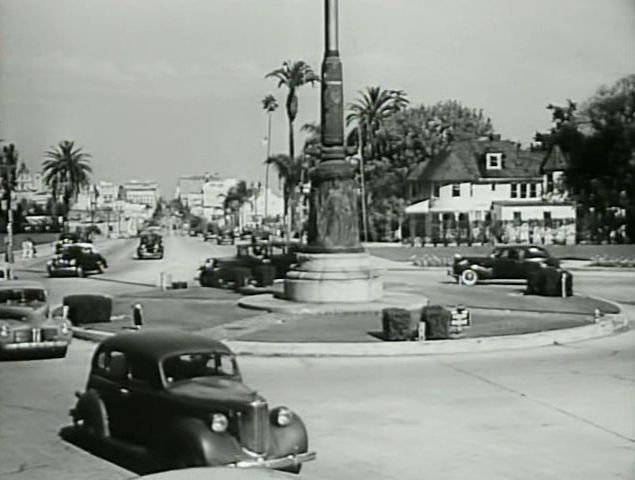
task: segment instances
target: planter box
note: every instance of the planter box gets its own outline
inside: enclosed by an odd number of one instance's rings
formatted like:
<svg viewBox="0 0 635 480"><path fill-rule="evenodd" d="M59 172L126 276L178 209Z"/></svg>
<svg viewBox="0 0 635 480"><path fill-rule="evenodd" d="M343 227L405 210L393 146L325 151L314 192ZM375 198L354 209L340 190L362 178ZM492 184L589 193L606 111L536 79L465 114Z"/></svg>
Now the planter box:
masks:
<svg viewBox="0 0 635 480"><path fill-rule="evenodd" d="M408 310L399 308L386 308L382 310L382 326L383 336L385 340L396 341L413 340L416 336L417 332L415 328L413 328L413 323L410 312Z"/></svg>
<svg viewBox="0 0 635 480"><path fill-rule="evenodd" d="M452 317L450 311L444 307L439 305L432 305L422 308L421 321L426 323L426 340L440 340L450 338L450 322Z"/></svg>
<svg viewBox="0 0 635 480"><path fill-rule="evenodd" d="M86 294L80 295L72 295L64 297L63 301L63 305L68 306L68 318L73 325L78 325L94 323L101 323L110 322L110 318L112 314L112 299L110 296Z"/></svg>

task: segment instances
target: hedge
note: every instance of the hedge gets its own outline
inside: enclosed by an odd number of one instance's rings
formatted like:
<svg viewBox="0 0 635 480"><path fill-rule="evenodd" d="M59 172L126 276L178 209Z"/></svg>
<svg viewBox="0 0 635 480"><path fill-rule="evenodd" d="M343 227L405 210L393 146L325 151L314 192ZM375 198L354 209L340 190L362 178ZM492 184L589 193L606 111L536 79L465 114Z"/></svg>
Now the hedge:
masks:
<svg viewBox="0 0 635 480"><path fill-rule="evenodd" d="M408 310L400 308L386 308L382 310L382 326L383 336L385 340L394 341L407 340L411 340L415 338L417 333L416 329L413 328L413 324L410 312Z"/></svg>
<svg viewBox="0 0 635 480"><path fill-rule="evenodd" d="M93 323L102 323L109 322L112 314L112 298L108 296L89 294L80 294L76 295L70 295L63 298L63 305L68 306L68 318L73 325L79 325Z"/></svg>
<svg viewBox="0 0 635 480"><path fill-rule="evenodd" d="M273 285L276 275L276 269L273 265L265 264L263 265L259 265L254 268L254 278L257 285L262 287L267 286Z"/></svg>
<svg viewBox="0 0 635 480"><path fill-rule="evenodd" d="M432 305L423 307L420 321L425 323L426 327L426 340L434 340L449 339L449 328L452 315L448 309L440 305Z"/></svg>

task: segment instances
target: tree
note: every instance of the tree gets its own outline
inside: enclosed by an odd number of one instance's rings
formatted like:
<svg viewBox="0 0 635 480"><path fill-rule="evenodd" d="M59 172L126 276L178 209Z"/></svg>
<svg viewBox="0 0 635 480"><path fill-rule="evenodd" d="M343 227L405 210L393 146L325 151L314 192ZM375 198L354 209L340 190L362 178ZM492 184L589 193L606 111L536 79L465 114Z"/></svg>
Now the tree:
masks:
<svg viewBox="0 0 635 480"><path fill-rule="evenodd" d="M2 189L2 196L6 206L6 221L7 231L9 231L9 224L13 229L13 220L11 200L12 198L11 192L15 191L16 183L16 175L19 155L15 145L11 143L2 147L2 159L0 184Z"/></svg>
<svg viewBox="0 0 635 480"><path fill-rule="evenodd" d="M271 121L272 113L279 107L276 99L271 93L262 100L262 107L267 114L267 124L266 147L267 147L266 154L266 158L270 158L271 136ZM268 217L268 202L269 180L269 170L270 164L265 161L265 208L264 217Z"/></svg>
<svg viewBox="0 0 635 480"><path fill-rule="evenodd" d="M569 100L565 106L547 105L552 114L553 127L548 134L537 134L536 138L547 144L548 148L556 144L567 155L568 163L564 177L565 183L582 208L581 216L591 216L590 223L594 224L592 235L594 240L610 240L623 241L626 237L635 242L635 73L620 79L609 87L600 87L592 97L579 105Z"/></svg>
<svg viewBox="0 0 635 480"><path fill-rule="evenodd" d="M73 141L64 140L44 153L46 159L43 163L43 181L50 190L55 201L61 196L63 207L63 216L66 223L69 214L71 202L76 200L81 189L90 185L90 177L92 170L89 164L90 154L83 152L81 147L76 147Z"/></svg>
<svg viewBox="0 0 635 480"><path fill-rule="evenodd" d="M234 219L234 224L240 227L242 223L240 219L240 213L244 205L250 202L255 193L254 186L248 187L244 180L239 180L236 185L231 187L226 194L223 195L224 197L223 205L225 210L230 212Z"/></svg>
<svg viewBox="0 0 635 480"><path fill-rule="evenodd" d="M279 179L283 181L283 194L284 214L290 218L288 225L293 224L294 210L296 203L295 199L297 192L297 188L301 183L303 179L307 177L307 166L305 160L302 156L296 157L294 161L290 161L289 157L285 154L279 154L268 158L266 162L274 166L277 170Z"/></svg>
<svg viewBox="0 0 635 480"><path fill-rule="evenodd" d="M286 86L288 91L286 102L286 110L288 119L289 133L289 153L288 158L295 159L294 133L294 122L298 112L298 101L297 90L307 83L313 84L319 80L319 78L308 64L303 61L299 61L293 62L289 61L285 61L281 68L275 70L267 74L266 78L272 77L278 79L278 87ZM293 228L292 219L290 219L287 226L289 236ZM293 203L294 199L292 195L289 200ZM292 205L291 210L295 209Z"/></svg>

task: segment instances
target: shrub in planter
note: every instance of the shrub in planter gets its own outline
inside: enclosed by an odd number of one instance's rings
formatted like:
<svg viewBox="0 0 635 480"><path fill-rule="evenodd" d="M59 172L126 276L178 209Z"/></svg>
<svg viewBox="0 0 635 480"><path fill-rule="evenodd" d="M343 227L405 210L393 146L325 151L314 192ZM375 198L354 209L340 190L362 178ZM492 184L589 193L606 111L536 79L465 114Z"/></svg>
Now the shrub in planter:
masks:
<svg viewBox="0 0 635 480"><path fill-rule="evenodd" d="M254 278L258 286L268 286L273 285L276 275L276 270L275 266L269 264L259 265L260 266L255 267L254 272Z"/></svg>
<svg viewBox="0 0 635 480"><path fill-rule="evenodd" d="M538 268L532 269L528 272L527 283L525 294L532 295L543 295L544 287L545 274L544 273L544 268L536 267Z"/></svg>
<svg viewBox="0 0 635 480"><path fill-rule="evenodd" d="M108 296L88 294L80 294L76 295L70 295L63 298L63 305L68 306L68 318L73 325L79 325L93 323L99 323L110 322L110 318L112 314L112 298Z"/></svg>
<svg viewBox="0 0 635 480"><path fill-rule="evenodd" d="M386 308L382 310L382 328L384 339L393 341L400 340L411 340L415 337L416 333L413 327L411 315L408 310L400 308Z"/></svg>
<svg viewBox="0 0 635 480"><path fill-rule="evenodd" d="M234 282L234 288L238 289L247 285L251 277L251 272L249 268L243 267L234 267L231 272L232 272L232 278Z"/></svg>
<svg viewBox="0 0 635 480"><path fill-rule="evenodd" d="M426 339L434 340L447 339L449 338L449 329L451 318L451 312L443 306L437 305L432 305L426 306L422 309L421 319L426 325Z"/></svg>

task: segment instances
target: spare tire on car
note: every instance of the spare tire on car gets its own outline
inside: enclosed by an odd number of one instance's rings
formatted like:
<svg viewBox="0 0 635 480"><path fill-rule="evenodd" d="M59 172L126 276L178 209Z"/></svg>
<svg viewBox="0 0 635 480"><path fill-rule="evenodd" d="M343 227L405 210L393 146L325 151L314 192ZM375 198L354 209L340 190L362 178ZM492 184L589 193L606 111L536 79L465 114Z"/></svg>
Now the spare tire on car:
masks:
<svg viewBox="0 0 635 480"><path fill-rule="evenodd" d="M88 294L78 294L64 297L63 301L63 305L68 307L68 319L74 325L78 325L94 323L102 323L109 322L112 314L112 297L104 295Z"/></svg>

